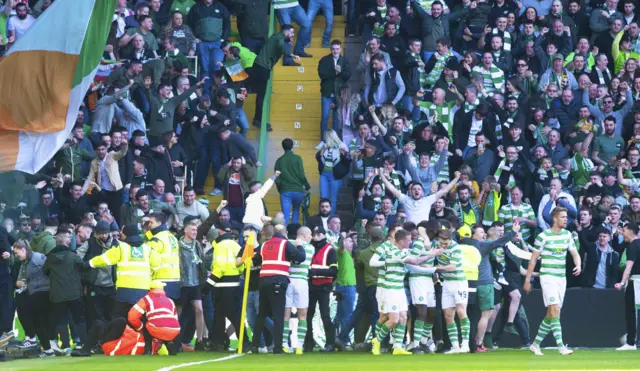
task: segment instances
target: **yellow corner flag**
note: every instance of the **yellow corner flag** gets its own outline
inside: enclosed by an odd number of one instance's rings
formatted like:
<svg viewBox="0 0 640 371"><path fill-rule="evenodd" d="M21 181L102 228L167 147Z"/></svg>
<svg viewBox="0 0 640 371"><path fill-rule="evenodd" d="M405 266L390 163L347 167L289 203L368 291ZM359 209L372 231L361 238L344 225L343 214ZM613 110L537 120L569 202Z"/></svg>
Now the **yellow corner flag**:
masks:
<svg viewBox="0 0 640 371"><path fill-rule="evenodd" d="M244 333L245 329L246 312L248 296L248 292L252 259L255 252L255 248L256 238L255 233L251 233L248 238L245 244L245 248L242 256L242 260L245 265L245 277L243 297L240 326L238 342L238 354L243 354Z"/></svg>

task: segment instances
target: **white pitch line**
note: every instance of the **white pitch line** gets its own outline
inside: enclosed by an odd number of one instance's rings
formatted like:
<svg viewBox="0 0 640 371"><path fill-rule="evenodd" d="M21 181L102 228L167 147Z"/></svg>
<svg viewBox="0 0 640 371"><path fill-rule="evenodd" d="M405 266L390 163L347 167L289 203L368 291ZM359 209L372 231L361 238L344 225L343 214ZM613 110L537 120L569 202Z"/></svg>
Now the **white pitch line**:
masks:
<svg viewBox="0 0 640 371"><path fill-rule="evenodd" d="M243 356L244 355L235 354L224 357L215 359L214 359L196 362L185 363L172 366L166 367L156 370L157 371L169 371L180 368L186 367L203 364L224 361L236 358Z"/></svg>

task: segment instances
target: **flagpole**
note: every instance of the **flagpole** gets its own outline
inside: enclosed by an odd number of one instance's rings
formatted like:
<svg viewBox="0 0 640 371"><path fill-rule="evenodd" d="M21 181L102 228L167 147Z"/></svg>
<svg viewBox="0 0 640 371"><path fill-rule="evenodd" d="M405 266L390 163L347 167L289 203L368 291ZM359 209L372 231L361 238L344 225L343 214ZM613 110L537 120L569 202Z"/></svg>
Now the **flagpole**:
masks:
<svg viewBox="0 0 640 371"><path fill-rule="evenodd" d="M245 252L243 255L245 267L245 278L244 285L242 306L241 311L241 316L239 333L238 344L238 354L242 355L243 351L244 336L245 328L246 312L248 297L250 274L252 262L252 257L253 253L252 251L251 256L247 256L247 248L255 246L254 237L252 234L249 238L245 246Z"/></svg>

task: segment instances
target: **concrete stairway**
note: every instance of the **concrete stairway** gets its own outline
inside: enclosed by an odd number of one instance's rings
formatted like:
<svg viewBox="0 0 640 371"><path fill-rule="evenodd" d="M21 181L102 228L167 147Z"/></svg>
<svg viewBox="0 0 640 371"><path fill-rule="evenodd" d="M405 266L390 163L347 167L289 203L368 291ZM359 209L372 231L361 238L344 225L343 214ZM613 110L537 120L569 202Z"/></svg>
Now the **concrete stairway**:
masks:
<svg viewBox="0 0 640 371"><path fill-rule="evenodd" d="M310 215L317 213L319 197L319 175L315 158L316 151L314 147L320 142L320 124L321 114L320 81L317 70L319 60L331 51L321 46L325 22L323 16L318 15L313 23L311 47L306 49L307 53L312 54L313 58L302 58L300 67L284 67L281 62L274 68L270 120L273 130L268 136L266 162L262 165L266 167L265 177L271 176L277 159L283 154L281 143L284 138L294 139L294 152L300 155L303 159L306 176L311 186L311 196ZM275 185L265 198L265 202L271 216L281 210L279 194ZM332 39L345 40L345 25L343 16L334 16ZM250 95L245 102L244 109L251 123L255 109L255 95ZM251 126L247 136L248 140L258 149L259 141L259 130ZM212 209L220 203L221 196L212 197L207 195ZM210 174L204 190L209 191L213 190L213 178Z"/></svg>

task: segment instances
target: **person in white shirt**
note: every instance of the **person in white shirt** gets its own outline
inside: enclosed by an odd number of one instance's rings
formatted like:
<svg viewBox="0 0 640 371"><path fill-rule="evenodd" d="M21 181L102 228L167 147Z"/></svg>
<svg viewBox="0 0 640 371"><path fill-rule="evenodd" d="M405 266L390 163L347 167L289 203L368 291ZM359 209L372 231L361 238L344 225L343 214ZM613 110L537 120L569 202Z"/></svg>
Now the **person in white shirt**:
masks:
<svg viewBox="0 0 640 371"><path fill-rule="evenodd" d="M23 3L16 4L16 16L8 19L7 26L7 30L8 42L12 44L22 37L31 26L35 23L35 19L32 15L28 14L28 10L27 5Z"/></svg>
<svg viewBox="0 0 640 371"><path fill-rule="evenodd" d="M401 193L389 180L382 169L378 169L377 173L383 181L386 188L391 193L403 204L406 215L406 221L417 224L423 221L428 221L431 209L436 200L446 195L458 181L460 177L460 172L456 171L454 179L443 188L432 194L425 197L423 187L421 183L413 181L409 183L407 195Z"/></svg>

